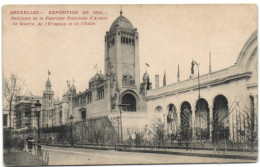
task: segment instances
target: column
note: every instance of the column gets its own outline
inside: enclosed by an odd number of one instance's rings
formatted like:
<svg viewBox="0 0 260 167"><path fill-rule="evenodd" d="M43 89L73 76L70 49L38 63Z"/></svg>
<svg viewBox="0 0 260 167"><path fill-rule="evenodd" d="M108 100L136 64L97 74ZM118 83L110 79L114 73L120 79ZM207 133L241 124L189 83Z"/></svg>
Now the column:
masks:
<svg viewBox="0 0 260 167"><path fill-rule="evenodd" d="M116 32L117 36L116 34L116 40L115 38L116 42L115 44L116 50L116 76L118 83L118 88L121 89L122 87L122 68L121 53L121 41L122 31L121 33L118 29Z"/></svg>
<svg viewBox="0 0 260 167"><path fill-rule="evenodd" d="M258 119L258 95L255 95L254 98L254 106L255 120L255 131L259 130L258 129L257 127Z"/></svg>
<svg viewBox="0 0 260 167"><path fill-rule="evenodd" d="M176 109L177 119L177 124L178 128L181 128L181 111L180 111Z"/></svg>
<svg viewBox="0 0 260 167"><path fill-rule="evenodd" d="M213 106L209 106L209 122L210 120L209 126L210 140L211 141L212 141L212 137L213 127Z"/></svg>
<svg viewBox="0 0 260 167"><path fill-rule="evenodd" d="M139 36L136 28L135 30L135 36L134 34L135 40L135 46L134 44L135 50L135 54L134 52L135 60L135 84L138 85L137 87L138 91L140 89L139 84L140 86L140 64L139 60L140 62L139 55Z"/></svg>
<svg viewBox="0 0 260 167"><path fill-rule="evenodd" d="M191 108L192 116L192 136L194 140L196 138L195 129L195 113L196 107L197 106L193 107L193 111Z"/></svg>

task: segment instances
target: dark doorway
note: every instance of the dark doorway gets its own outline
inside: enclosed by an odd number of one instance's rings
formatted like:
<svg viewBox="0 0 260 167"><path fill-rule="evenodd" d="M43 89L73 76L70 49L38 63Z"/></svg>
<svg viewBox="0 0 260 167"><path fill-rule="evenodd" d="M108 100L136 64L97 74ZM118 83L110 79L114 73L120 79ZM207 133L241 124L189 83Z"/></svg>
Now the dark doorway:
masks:
<svg viewBox="0 0 260 167"><path fill-rule="evenodd" d="M125 94L122 98L122 103L124 106L124 104L127 105L122 107L122 109L123 111L134 112L136 111L136 98L131 94Z"/></svg>
<svg viewBox="0 0 260 167"><path fill-rule="evenodd" d="M81 117L82 121L86 121L86 109L82 109L84 110L81 110Z"/></svg>

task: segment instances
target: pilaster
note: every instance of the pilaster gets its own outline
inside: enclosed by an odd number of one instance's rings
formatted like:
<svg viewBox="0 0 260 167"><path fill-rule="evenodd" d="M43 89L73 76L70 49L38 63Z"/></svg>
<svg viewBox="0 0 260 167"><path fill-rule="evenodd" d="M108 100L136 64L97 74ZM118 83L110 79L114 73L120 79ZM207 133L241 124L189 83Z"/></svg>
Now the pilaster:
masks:
<svg viewBox="0 0 260 167"><path fill-rule="evenodd" d="M210 137L210 141L212 141L212 137L213 127L213 106L209 106L209 122L210 120L209 125L209 129Z"/></svg>
<svg viewBox="0 0 260 167"><path fill-rule="evenodd" d="M195 114L196 106L192 108L191 107L192 117L192 127L191 125L192 129L192 137L195 138L196 137L195 130Z"/></svg>
<svg viewBox="0 0 260 167"><path fill-rule="evenodd" d="M140 82L140 65L139 60L140 62L139 55L139 36L136 28L135 31L135 83L137 87L137 88L139 92L140 86L139 88Z"/></svg>
<svg viewBox="0 0 260 167"><path fill-rule="evenodd" d="M115 43L116 49L116 63L117 69L116 67L116 72L118 84L118 88L121 89L122 87L122 68L121 53L121 33L117 28L116 33L116 45Z"/></svg>

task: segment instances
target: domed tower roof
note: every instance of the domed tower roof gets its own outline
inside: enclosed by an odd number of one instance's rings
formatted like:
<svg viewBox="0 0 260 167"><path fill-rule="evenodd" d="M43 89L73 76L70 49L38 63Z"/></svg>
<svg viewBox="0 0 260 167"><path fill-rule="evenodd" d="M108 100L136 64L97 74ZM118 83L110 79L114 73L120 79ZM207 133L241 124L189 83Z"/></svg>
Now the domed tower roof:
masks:
<svg viewBox="0 0 260 167"><path fill-rule="evenodd" d="M144 83L148 83L149 79L149 75L146 71L143 76L143 81Z"/></svg>
<svg viewBox="0 0 260 167"><path fill-rule="evenodd" d="M51 83L48 77L48 80L46 82L46 87L51 87Z"/></svg>
<svg viewBox="0 0 260 167"><path fill-rule="evenodd" d="M125 29L132 30L134 29L132 24L127 18L122 15L122 13L124 12L120 11L120 15L113 23L110 28L110 32L116 30L117 26L120 28Z"/></svg>
<svg viewBox="0 0 260 167"><path fill-rule="evenodd" d="M100 73L96 73L94 77L92 77L89 81L89 88L90 88L94 85L101 84L106 80L106 76L105 75Z"/></svg>
<svg viewBox="0 0 260 167"><path fill-rule="evenodd" d="M105 80L105 75L101 73L96 73L94 77L92 77L89 81L89 83L96 81L100 81L101 79L101 81Z"/></svg>

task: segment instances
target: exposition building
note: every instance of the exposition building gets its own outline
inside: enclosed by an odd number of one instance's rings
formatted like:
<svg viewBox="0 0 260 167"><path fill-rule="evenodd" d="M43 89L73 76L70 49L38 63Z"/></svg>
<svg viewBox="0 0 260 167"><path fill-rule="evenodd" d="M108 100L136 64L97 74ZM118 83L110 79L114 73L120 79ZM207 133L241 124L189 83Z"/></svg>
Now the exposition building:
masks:
<svg viewBox="0 0 260 167"><path fill-rule="evenodd" d="M223 139L238 140L245 125L241 128L241 123L246 124L249 118L257 128L257 120L252 121L252 116L257 118L258 84L257 57L258 53L257 48L257 31L252 34L246 42L237 59L236 64L231 67L199 76L199 83L197 74L194 74L190 79L178 82L153 89L147 71L142 76L142 80L140 80L139 47L139 35L137 30L127 18L123 16L122 10L119 17L112 24L108 32L106 32L104 42L105 56L104 54L105 73L97 72L89 81L88 88L83 92L76 92L76 88L74 84L67 83L67 91L63 96L61 100L54 98L54 92L51 88L51 82L49 78L46 83L42 98L38 98L42 104L41 115L41 127L51 127L65 125L71 122L86 122L90 120L94 121L99 126L103 123L112 128L125 140L144 129L150 126L159 119L165 126L165 132L170 134L176 137L181 135L183 139L196 138L210 140L217 137ZM30 128L37 128L35 123L30 124L21 122L23 115L21 110L17 110L15 115L19 116L19 128L23 128L27 126ZM33 117L32 114L27 113L23 116ZM154 85L159 85L157 78ZM28 112L35 112L28 108Z"/></svg>

